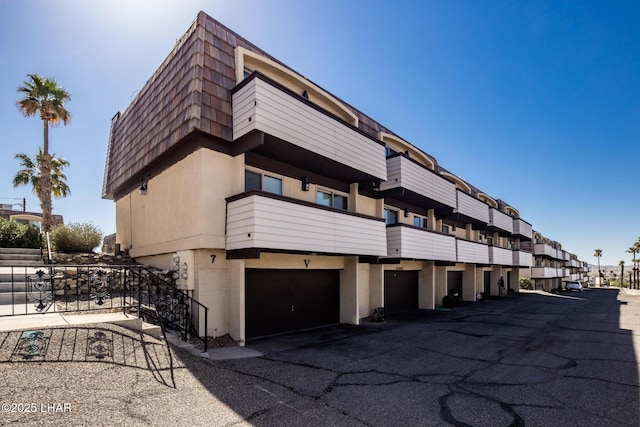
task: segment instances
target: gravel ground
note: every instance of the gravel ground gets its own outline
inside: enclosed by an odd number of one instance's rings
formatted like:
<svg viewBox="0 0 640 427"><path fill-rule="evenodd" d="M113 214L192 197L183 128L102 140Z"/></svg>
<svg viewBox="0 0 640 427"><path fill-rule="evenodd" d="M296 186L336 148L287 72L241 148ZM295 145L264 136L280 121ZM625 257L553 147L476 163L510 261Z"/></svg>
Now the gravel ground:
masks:
<svg viewBox="0 0 640 427"><path fill-rule="evenodd" d="M0 333L0 375L2 379L0 425L36 425L59 426L82 425L227 425L242 422L242 418L216 399L208 389L207 378L213 378L218 386L225 375L209 362L186 350L169 348L164 342L136 331L109 323L58 328L41 328L34 334L22 331Z"/></svg>

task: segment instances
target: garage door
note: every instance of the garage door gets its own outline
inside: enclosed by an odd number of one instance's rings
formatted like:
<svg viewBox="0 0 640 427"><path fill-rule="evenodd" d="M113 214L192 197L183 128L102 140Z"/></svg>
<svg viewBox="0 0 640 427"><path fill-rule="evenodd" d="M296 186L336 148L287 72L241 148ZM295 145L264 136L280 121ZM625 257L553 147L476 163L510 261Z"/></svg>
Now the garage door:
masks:
<svg viewBox="0 0 640 427"><path fill-rule="evenodd" d="M385 310L386 314L391 315L404 311L417 310L419 306L418 301L418 271L385 271L384 280L384 292Z"/></svg>
<svg viewBox="0 0 640 427"><path fill-rule="evenodd" d="M286 270L246 269L245 274L245 286L246 334L247 338L251 338L330 324L339 323L339 270Z"/></svg>

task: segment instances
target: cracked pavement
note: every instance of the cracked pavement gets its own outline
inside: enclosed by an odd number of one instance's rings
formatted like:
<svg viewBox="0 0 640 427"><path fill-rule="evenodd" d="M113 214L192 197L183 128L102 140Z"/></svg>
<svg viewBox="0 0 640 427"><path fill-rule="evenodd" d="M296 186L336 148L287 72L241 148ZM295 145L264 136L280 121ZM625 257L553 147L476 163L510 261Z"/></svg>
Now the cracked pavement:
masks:
<svg viewBox="0 0 640 427"><path fill-rule="evenodd" d="M169 351L159 340L112 325L76 327L80 332L65 331L68 342L59 337L61 328L42 330L50 336L46 356L20 360L15 344L20 332L0 334L0 372L3 384L0 397L3 402L71 402L72 413L52 414L0 413L0 424L25 423L53 425L85 424L108 425L125 423L129 425L386 426L572 426L637 426L640 411L638 358L634 349L640 344L640 295L611 289L587 289L581 293L546 294L524 293L498 300L467 304L452 311L424 311L381 323L365 323L360 326L343 325L255 340L247 346L262 353L263 357L212 362L178 348ZM111 342L111 353L105 351L100 340Z"/></svg>

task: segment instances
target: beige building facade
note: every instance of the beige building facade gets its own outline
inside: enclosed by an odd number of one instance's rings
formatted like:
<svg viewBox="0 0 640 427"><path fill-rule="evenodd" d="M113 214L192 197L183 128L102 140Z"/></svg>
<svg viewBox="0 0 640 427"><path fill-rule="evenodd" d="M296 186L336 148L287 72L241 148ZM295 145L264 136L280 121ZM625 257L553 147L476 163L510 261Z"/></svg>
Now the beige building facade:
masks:
<svg viewBox="0 0 640 427"><path fill-rule="evenodd" d="M358 324L380 306L391 315L408 310L437 308L446 296L455 294L467 302L499 294L498 281L502 277L507 289L518 291L520 277L534 271L533 230L515 208L486 194L440 166L437 160L348 104L313 83L202 12L127 109L112 119L102 196L116 202L116 242L138 261L167 270L177 255L188 274L176 284L210 309L208 329L216 336L228 334L242 344L254 337L336 323Z"/></svg>

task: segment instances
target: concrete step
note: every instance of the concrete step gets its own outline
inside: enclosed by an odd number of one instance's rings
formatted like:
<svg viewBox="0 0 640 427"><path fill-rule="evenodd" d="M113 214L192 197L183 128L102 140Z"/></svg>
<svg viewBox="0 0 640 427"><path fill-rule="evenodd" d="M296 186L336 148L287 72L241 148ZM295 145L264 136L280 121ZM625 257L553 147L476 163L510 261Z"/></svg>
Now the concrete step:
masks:
<svg viewBox="0 0 640 427"><path fill-rule="evenodd" d="M0 294L8 293L13 292L23 292L27 291L27 283L23 281L21 282L13 282L13 284L10 282L0 282Z"/></svg>
<svg viewBox="0 0 640 427"><path fill-rule="evenodd" d="M35 255L29 254L0 254L0 260L25 261L32 261L36 263L40 262L42 259L40 255L40 254Z"/></svg>
<svg viewBox="0 0 640 427"><path fill-rule="evenodd" d="M163 339L162 328L158 325L142 322L142 332L146 334L150 335L158 339Z"/></svg>
<svg viewBox="0 0 640 427"><path fill-rule="evenodd" d="M26 281L28 277L37 277L36 273L40 270L44 271L45 275L50 273L50 269L44 266L33 266L33 268L31 263L29 266L18 266L14 268L8 267L0 267L0 282L22 281Z"/></svg>
<svg viewBox="0 0 640 427"><path fill-rule="evenodd" d="M41 252L41 250L39 249L23 248L0 248L0 255L9 254L33 255L35 255L40 256Z"/></svg>
<svg viewBox="0 0 640 427"><path fill-rule="evenodd" d="M27 301L27 291L16 291L12 293L0 293L0 305L9 305L13 304L24 305Z"/></svg>
<svg viewBox="0 0 640 427"><path fill-rule="evenodd" d="M41 261L27 260L0 260L0 266L6 267L15 266L28 266L43 265L45 264Z"/></svg>

